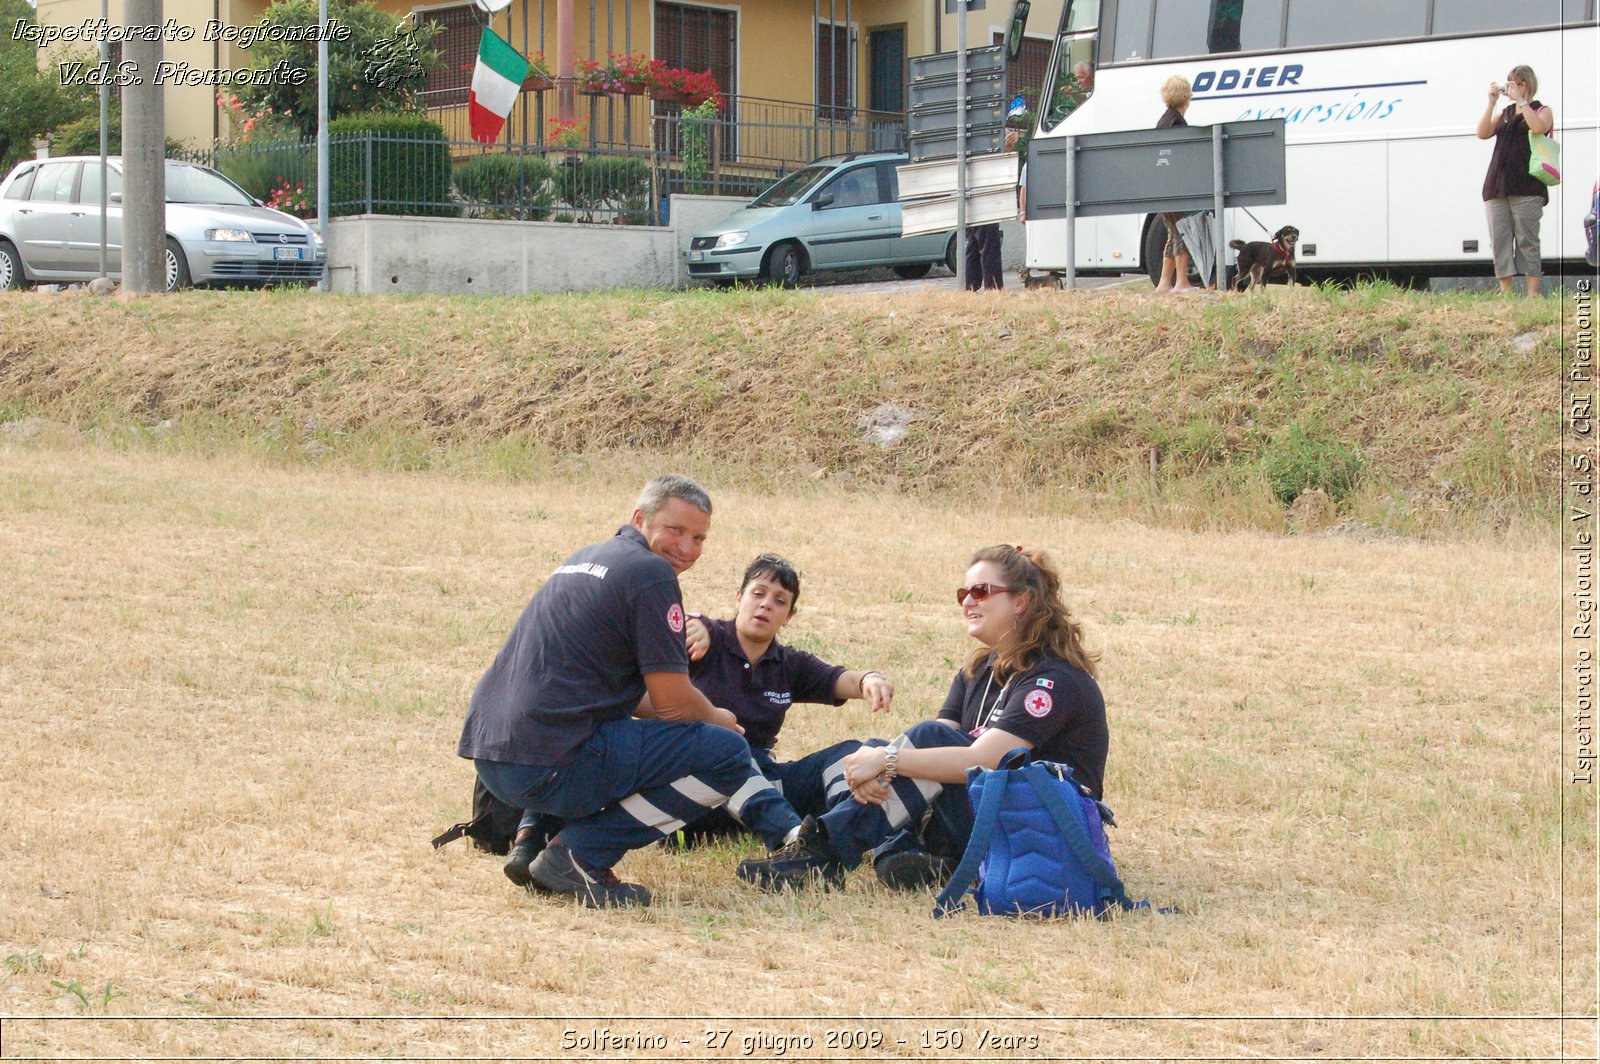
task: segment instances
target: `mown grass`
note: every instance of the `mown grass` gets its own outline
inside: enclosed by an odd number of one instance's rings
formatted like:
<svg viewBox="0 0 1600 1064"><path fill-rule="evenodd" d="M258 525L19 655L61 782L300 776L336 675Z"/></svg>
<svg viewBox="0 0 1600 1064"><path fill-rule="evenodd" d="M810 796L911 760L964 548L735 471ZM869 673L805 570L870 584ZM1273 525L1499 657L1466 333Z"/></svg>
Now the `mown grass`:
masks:
<svg viewBox="0 0 1600 1064"><path fill-rule="evenodd" d="M998 1057L1593 1057L1594 795L1562 784L1560 662L1553 604L1562 306L1376 289L1161 302L1129 293L865 298L774 291L461 300L220 293L103 302L44 294L0 299L0 708L9 750L0 902L7 1050L43 1055L568 1057L566 1029L665 1032L704 1053L706 1032L790 1034L850 1026L906 1038L885 1055L950 1060L925 1032L1024 1039ZM863 870L838 894L757 895L731 876L747 846L629 854L620 871L656 891L650 912L597 914L509 889L494 859L425 841L466 811L471 769L452 755L468 695L529 595L561 556L615 528L644 478L671 464L701 476L718 501L708 553L683 582L689 605L720 613L751 555L777 549L801 565L807 592L789 639L830 659L890 672L899 693L889 720L859 707L797 709L783 739L792 754L850 735L886 734L934 713L966 648L948 597L973 548L996 540L1046 545L1061 558L1069 596L1100 650L1113 736L1106 792L1120 819L1112 847L1133 892L1183 909L1098 923L928 918L928 897L891 895ZM1344 519L1418 535L1278 536L1295 474L1337 495ZM859 420L887 401L920 414L890 448L863 442Z"/></svg>
<svg viewBox="0 0 1600 1064"><path fill-rule="evenodd" d="M0 915L9 1052L51 1056L619 1057L560 1048L564 1030L655 1031L699 1052L708 1027L747 1036L867 1027L908 1039L878 1055L916 1059L974 1057L980 1032L1038 1041L1022 1058L1547 1057L1592 1053L1592 1025L1575 1020L1593 996L1593 795L1563 785L1550 543L1199 532L1070 517L1018 497L976 502L814 483L780 494L707 478L718 507L705 557L683 580L689 605L722 613L750 556L775 548L805 572L805 602L788 638L835 661L888 671L899 693L888 718L852 705L797 708L782 741L795 754L850 735L888 734L933 713L967 647L949 592L975 546L1000 540L1051 547L1102 661L1113 735L1106 794L1119 819L1112 848L1133 893L1184 910L1098 922L929 919L930 897L887 893L862 869L842 892L763 896L732 876L749 843L676 855L653 849L628 854L619 871L656 891L651 911L597 914L511 889L493 858L426 840L466 811L471 769L452 754L470 692L530 593L566 552L615 528L647 469L571 462L519 479L303 466L236 454L196 455L72 433L0 439L1 706L8 746ZM962 1030L964 1053L921 1047L921 1031Z"/></svg>
<svg viewBox="0 0 1600 1064"><path fill-rule="evenodd" d="M395 470L435 470L515 478L555 461L670 452L751 484L782 486L814 478L921 493L1049 495L1082 509L1203 527L1283 528L1284 505L1313 486L1329 494L1349 521L1413 534L1551 521L1558 507L1561 410L1553 398L1568 331L1559 299L1512 301L1470 294L1426 295L1380 286L1161 301L1139 292L1019 293L982 301L949 294L862 297L746 290L477 299L326 297L304 292L190 293L173 299L104 301L42 294L7 298L0 324L0 395L5 418L34 415L138 438L166 420L162 445L230 449ZM862 420L888 402L911 412L902 437L884 448L866 440Z"/></svg>

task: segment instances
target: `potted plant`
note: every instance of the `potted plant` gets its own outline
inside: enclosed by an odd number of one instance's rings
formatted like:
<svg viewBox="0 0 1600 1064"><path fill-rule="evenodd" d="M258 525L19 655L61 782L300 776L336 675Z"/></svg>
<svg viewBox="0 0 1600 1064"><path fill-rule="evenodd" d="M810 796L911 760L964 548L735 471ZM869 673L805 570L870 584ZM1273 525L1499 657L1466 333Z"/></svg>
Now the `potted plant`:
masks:
<svg viewBox="0 0 1600 1064"><path fill-rule="evenodd" d="M547 139L550 143L566 150L569 162L575 162L578 158L578 149L582 144L588 132L587 120L583 118L564 119L554 116L547 122Z"/></svg>
<svg viewBox="0 0 1600 1064"><path fill-rule="evenodd" d="M587 95L641 95L652 85L652 64L643 56L628 55L618 56L614 53L608 53L607 60L603 63L596 59L580 59L575 65L575 77L580 92Z"/></svg>
<svg viewBox="0 0 1600 1064"><path fill-rule="evenodd" d="M710 100L714 101L719 111L725 103L715 78L709 71L697 72L671 67L659 60L652 64L653 82L651 93L653 99L693 107Z"/></svg>
<svg viewBox="0 0 1600 1064"><path fill-rule="evenodd" d="M553 72L549 69L544 54L540 51L536 51L529 58L530 65L523 82L523 91L541 92L554 87L555 83Z"/></svg>

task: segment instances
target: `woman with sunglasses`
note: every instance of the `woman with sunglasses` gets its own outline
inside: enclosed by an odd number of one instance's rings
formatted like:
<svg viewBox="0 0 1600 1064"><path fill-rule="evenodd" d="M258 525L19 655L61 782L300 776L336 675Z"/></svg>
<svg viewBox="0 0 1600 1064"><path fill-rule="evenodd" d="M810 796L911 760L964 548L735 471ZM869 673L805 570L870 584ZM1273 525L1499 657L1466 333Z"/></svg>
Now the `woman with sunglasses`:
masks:
<svg viewBox="0 0 1600 1064"><path fill-rule="evenodd" d="M1511 68L1504 86L1490 82L1487 102L1476 129L1477 138L1495 140L1482 192L1488 220L1495 271L1502 294L1512 292L1514 274L1524 273L1529 297L1540 295L1542 268L1539 231L1543 210L1549 199L1546 186L1530 174L1530 132L1548 136L1554 127L1554 113L1535 98L1539 81L1530 66L1521 65ZM1494 107L1502 95L1510 101L1496 116Z"/></svg>
<svg viewBox="0 0 1600 1064"><path fill-rule="evenodd" d="M828 792L849 795L843 776L844 758L862 744L854 740L838 743L791 762L778 762L773 750L790 707L797 702L840 705L850 698L863 698L873 711L890 709L894 687L879 670L850 670L778 641L778 634L796 615L801 586L797 570L780 555L763 553L746 568L736 599L733 619L691 618L685 632L690 659L690 680L713 705L731 711L742 728L756 766L801 816L820 814L828 807ZM715 810L685 830L681 841L690 843L743 830L734 818L755 792L733 796L726 810ZM769 845L776 850L785 840L771 838ZM640 711L648 713L648 696Z"/></svg>
<svg viewBox="0 0 1600 1064"><path fill-rule="evenodd" d="M1082 629L1063 599L1060 575L1051 558L1040 550L1001 545L977 551L955 596L968 633L977 643L955 678L937 720L921 722L888 743L873 739L844 760L850 794L833 797L827 813L806 819L798 836L772 857L740 863L739 877L768 889L819 880L837 885L874 848L878 878L893 887L927 886L943 877L964 849L973 823L965 785L971 767L993 768L1012 748L1029 748L1038 758L1065 763L1097 799L1101 794L1109 738L1103 698L1094 677L1097 656L1084 648Z"/></svg>

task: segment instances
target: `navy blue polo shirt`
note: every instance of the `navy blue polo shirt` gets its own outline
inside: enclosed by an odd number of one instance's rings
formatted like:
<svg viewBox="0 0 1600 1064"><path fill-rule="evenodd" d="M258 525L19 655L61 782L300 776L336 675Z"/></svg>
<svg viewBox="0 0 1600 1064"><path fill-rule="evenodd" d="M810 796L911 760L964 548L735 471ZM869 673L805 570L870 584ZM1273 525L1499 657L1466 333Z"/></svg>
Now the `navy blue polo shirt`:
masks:
<svg viewBox="0 0 1600 1064"><path fill-rule="evenodd" d="M807 652L783 645L775 639L758 662L750 663L738 641L734 621L701 618L711 634L708 652L690 667L690 679L713 705L732 711L745 731L745 738L752 747L773 748L789 707L796 702L842 705L844 700L834 697L836 679L847 670L842 666L832 665Z"/></svg>
<svg viewBox="0 0 1600 1064"><path fill-rule="evenodd" d="M955 724L975 737L988 728L997 728L1031 743L1034 758L1070 764L1078 781L1087 786L1096 798L1101 797L1109 740L1108 726L1102 693L1093 677L1053 655L1045 654L1028 670L1014 675L1009 682L991 681L993 655L984 661L970 680L959 670L938 718Z"/></svg>
<svg viewBox="0 0 1600 1064"><path fill-rule="evenodd" d="M527 605L495 660L476 687L458 747L461 757L540 766L569 764L597 724L632 716L645 691L643 674L653 672L688 673L680 589L672 564L652 552L640 532L626 524L610 540L578 550L556 569Z"/></svg>

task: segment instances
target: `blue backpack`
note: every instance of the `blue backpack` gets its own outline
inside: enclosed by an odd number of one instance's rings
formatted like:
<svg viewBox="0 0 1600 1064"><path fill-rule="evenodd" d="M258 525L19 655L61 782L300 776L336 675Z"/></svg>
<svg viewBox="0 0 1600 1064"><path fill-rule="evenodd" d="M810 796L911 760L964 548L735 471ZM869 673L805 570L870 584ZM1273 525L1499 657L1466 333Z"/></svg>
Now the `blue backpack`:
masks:
<svg viewBox="0 0 1600 1064"><path fill-rule="evenodd" d="M1124 909L1145 908L1149 902L1130 902L1111 858L1102 823L1115 825L1109 809L1091 797L1073 777L1071 767L1053 762L1031 761L1026 748L1016 748L1003 757L995 770L969 769L967 786L975 820L965 853L937 901L932 915L940 917L964 908L962 897L976 881L975 901L983 915L1101 915L1114 905Z"/></svg>

